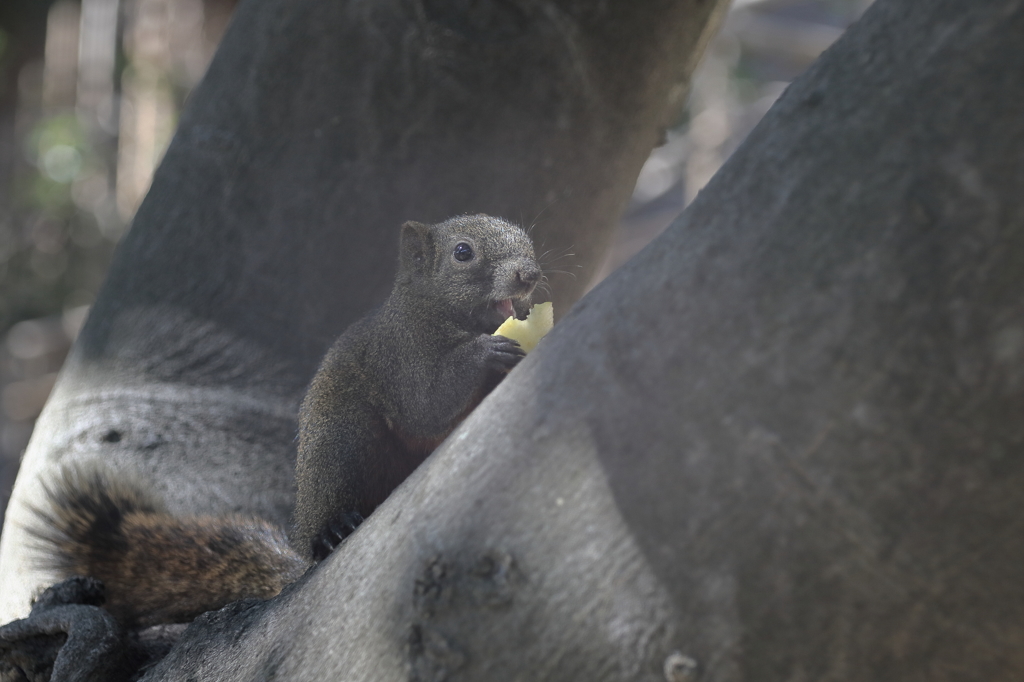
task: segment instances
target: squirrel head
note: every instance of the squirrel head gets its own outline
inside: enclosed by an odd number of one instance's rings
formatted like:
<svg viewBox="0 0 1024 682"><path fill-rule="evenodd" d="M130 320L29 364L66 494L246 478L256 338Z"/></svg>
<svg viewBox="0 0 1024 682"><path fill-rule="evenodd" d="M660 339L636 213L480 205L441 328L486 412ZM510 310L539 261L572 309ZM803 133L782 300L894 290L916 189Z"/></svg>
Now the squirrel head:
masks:
<svg viewBox="0 0 1024 682"><path fill-rule="evenodd" d="M409 221L401 229L400 264L396 287L412 298L429 313L456 320L467 330L479 333L491 333L510 316L524 314L541 275L530 238L520 227L498 218L479 214L458 216L434 225Z"/></svg>

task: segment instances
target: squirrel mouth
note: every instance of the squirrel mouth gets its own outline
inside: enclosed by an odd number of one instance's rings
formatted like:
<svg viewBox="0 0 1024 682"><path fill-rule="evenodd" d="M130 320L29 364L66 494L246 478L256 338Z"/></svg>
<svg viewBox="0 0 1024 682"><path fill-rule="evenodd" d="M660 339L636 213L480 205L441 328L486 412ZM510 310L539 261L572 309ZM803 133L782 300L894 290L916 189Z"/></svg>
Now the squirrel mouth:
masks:
<svg viewBox="0 0 1024 682"><path fill-rule="evenodd" d="M497 301L494 305L495 309L501 314L503 321L509 317L516 317L516 312L514 308L512 298Z"/></svg>

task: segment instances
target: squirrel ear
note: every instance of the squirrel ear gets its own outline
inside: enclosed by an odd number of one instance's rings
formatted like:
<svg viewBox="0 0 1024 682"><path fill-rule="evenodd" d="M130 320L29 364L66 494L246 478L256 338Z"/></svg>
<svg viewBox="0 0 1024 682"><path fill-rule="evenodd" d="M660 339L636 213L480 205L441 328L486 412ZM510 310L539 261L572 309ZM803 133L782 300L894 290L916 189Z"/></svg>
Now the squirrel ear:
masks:
<svg viewBox="0 0 1024 682"><path fill-rule="evenodd" d="M420 273L427 272L432 265L434 258L434 249L433 238L429 225L413 221L408 221L402 225L400 239L400 250L401 270L410 273L416 272Z"/></svg>

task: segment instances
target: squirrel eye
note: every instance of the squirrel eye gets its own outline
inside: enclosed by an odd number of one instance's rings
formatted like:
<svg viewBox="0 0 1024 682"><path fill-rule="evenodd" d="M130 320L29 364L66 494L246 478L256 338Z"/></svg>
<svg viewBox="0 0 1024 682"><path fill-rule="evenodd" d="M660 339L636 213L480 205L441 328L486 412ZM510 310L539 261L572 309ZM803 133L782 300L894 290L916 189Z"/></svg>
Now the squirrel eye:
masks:
<svg viewBox="0 0 1024 682"><path fill-rule="evenodd" d="M454 258L458 261L463 262L467 261L473 258L474 254L472 247L468 244L464 242L460 242L455 247L453 253Z"/></svg>

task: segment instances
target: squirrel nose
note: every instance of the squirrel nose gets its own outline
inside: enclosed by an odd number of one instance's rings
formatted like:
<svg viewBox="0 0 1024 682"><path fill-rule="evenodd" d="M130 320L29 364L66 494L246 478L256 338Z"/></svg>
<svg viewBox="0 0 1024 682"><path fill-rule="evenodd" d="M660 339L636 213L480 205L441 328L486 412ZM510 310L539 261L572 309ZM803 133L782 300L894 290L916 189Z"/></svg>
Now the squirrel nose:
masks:
<svg viewBox="0 0 1024 682"><path fill-rule="evenodd" d="M539 268L535 266L525 266L527 267L522 267L517 270L517 278L520 283L531 287L537 283L540 278L541 273Z"/></svg>

